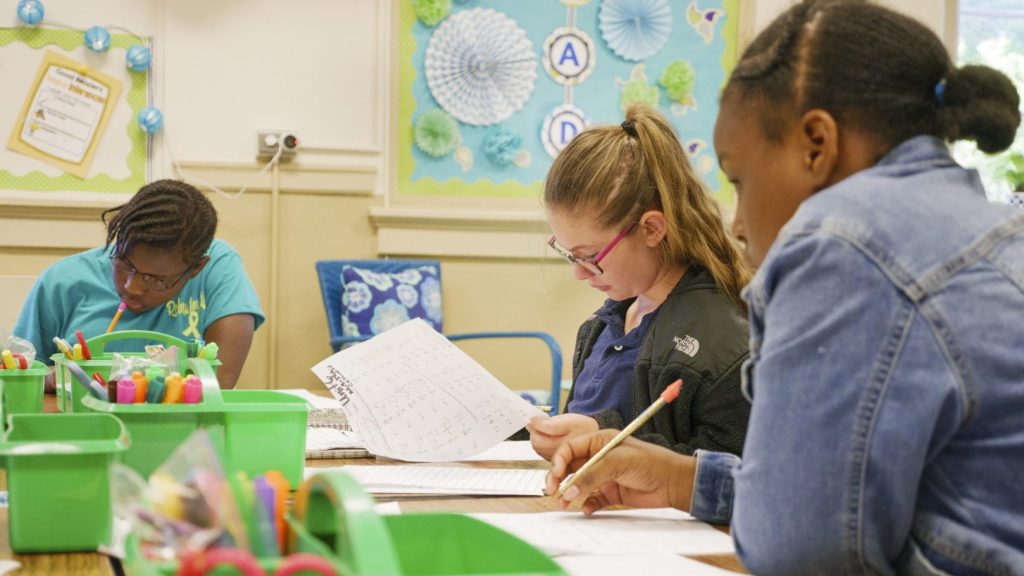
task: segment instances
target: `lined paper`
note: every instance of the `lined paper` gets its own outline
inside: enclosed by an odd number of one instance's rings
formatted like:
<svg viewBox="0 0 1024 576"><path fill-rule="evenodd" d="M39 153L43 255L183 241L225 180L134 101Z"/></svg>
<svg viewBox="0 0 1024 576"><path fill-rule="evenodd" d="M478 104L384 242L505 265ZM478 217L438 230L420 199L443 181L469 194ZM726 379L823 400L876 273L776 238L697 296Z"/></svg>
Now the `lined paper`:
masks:
<svg viewBox="0 0 1024 576"><path fill-rule="evenodd" d="M347 448L363 448L362 444L358 438L353 432L329 428L307 428L305 448L307 452Z"/></svg>
<svg viewBox="0 0 1024 576"><path fill-rule="evenodd" d="M563 556L556 558L556 562L572 576L620 576L624 574L641 573L645 576L731 576L739 573L718 568L705 563L678 556L663 554L651 554L647 555L591 555Z"/></svg>
<svg viewBox="0 0 1024 576"><path fill-rule="evenodd" d="M350 424L370 452L393 459L418 462L440 462L457 461L476 454L497 444L524 426L533 417L546 415L515 394L466 354L422 320L414 319L333 355L311 368L341 404Z"/></svg>
<svg viewBox="0 0 1024 576"><path fill-rule="evenodd" d="M342 404L335 398L317 395L306 389L278 389L275 391L286 393L306 400L310 407L317 409L340 409Z"/></svg>
<svg viewBox="0 0 1024 576"><path fill-rule="evenodd" d="M476 517L514 534L553 556L570 555L592 555L596 550L606 554L630 554L647 555L668 554L691 555L735 553L735 549L730 536L679 510L665 508L661 509L635 509L598 512L589 518L578 512L551 512L531 514L471 514Z"/></svg>
<svg viewBox="0 0 1024 576"><path fill-rule="evenodd" d="M306 476L326 470L341 470L353 477L371 494L465 495L514 496L542 496L546 470L506 469L492 469L407 465L348 465L334 468L306 468Z"/></svg>
<svg viewBox="0 0 1024 576"><path fill-rule="evenodd" d="M534 451L530 441L504 441L478 454L463 459L463 461L543 461L544 459Z"/></svg>

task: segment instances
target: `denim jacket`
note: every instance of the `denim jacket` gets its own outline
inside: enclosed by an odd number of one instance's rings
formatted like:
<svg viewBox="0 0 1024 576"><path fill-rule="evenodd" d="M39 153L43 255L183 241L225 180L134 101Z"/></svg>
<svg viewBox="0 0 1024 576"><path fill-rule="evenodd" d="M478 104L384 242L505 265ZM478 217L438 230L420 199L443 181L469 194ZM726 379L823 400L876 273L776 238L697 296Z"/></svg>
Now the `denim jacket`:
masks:
<svg viewBox="0 0 1024 576"><path fill-rule="evenodd" d="M809 198L785 226L745 294L750 305L751 353L744 390L754 401L743 458L712 452L699 452L692 514L711 521L730 521L740 559L754 574L1024 574L1024 213L987 202L976 173L957 166L940 140L922 135L902 143L878 163Z"/></svg>

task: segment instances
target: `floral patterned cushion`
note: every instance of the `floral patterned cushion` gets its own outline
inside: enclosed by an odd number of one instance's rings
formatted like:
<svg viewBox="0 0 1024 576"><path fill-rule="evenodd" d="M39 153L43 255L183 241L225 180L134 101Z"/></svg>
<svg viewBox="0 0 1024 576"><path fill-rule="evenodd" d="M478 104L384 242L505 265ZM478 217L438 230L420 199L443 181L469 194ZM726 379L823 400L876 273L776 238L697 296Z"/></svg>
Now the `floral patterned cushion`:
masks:
<svg viewBox="0 0 1024 576"><path fill-rule="evenodd" d="M399 272L383 273L347 265L342 267L342 325L344 336L370 336L378 334L413 318L421 318L431 324L436 330L441 331L441 288L436 267L427 265L412 267Z"/></svg>

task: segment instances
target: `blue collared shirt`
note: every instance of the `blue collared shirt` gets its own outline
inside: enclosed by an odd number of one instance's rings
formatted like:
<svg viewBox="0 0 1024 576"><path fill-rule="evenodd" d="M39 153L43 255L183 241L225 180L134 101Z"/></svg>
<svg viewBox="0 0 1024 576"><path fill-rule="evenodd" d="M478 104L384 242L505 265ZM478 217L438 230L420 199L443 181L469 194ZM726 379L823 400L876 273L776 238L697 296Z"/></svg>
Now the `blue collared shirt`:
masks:
<svg viewBox="0 0 1024 576"><path fill-rule="evenodd" d="M618 301L608 300L595 314L605 325L575 382L572 400L567 406L567 412L590 415L609 409L617 410L625 422L635 417L632 403L632 385L640 347L652 320L657 315L657 309L645 315L638 326L625 334L625 313L631 301Z"/></svg>
<svg viewBox="0 0 1024 576"><path fill-rule="evenodd" d="M739 557L755 574L903 573L1024 574L1024 323L1024 213L987 202L976 173L957 166L940 140L922 136L903 142L878 163L809 198L785 226L744 295L750 305L751 355L745 387L754 402L742 460L726 454L699 452L692 511L696 517L731 523Z"/></svg>

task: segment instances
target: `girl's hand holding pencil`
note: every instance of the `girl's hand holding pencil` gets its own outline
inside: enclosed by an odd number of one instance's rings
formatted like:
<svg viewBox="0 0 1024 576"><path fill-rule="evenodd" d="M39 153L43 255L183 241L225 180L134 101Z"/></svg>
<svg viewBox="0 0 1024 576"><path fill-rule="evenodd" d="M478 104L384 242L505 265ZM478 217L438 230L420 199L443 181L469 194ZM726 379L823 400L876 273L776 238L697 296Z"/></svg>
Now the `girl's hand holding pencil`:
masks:
<svg viewBox="0 0 1024 576"><path fill-rule="evenodd" d="M662 447L632 438L627 438L587 471L576 479L561 496L558 504L564 510L574 501L582 498L582 510L587 516L606 507L620 505L644 508L673 507L685 511L689 511L696 460ZM618 431L608 429L567 441L557 451L552 460L552 467L546 479L546 493L554 495L558 493L559 485L572 472L577 471L595 454L614 438Z"/></svg>
<svg viewBox="0 0 1024 576"><path fill-rule="evenodd" d="M662 392L661 396L621 431L606 430L568 440L559 447L552 460L552 468L547 479L546 492L561 496L560 505L563 509L581 495L585 496L583 510L586 515L610 505L625 505L641 507L660 507L671 506L683 510L689 510L696 460L692 457L684 456L664 448L629 438L661 408L675 400L681 389L682 381L678 380Z"/></svg>

